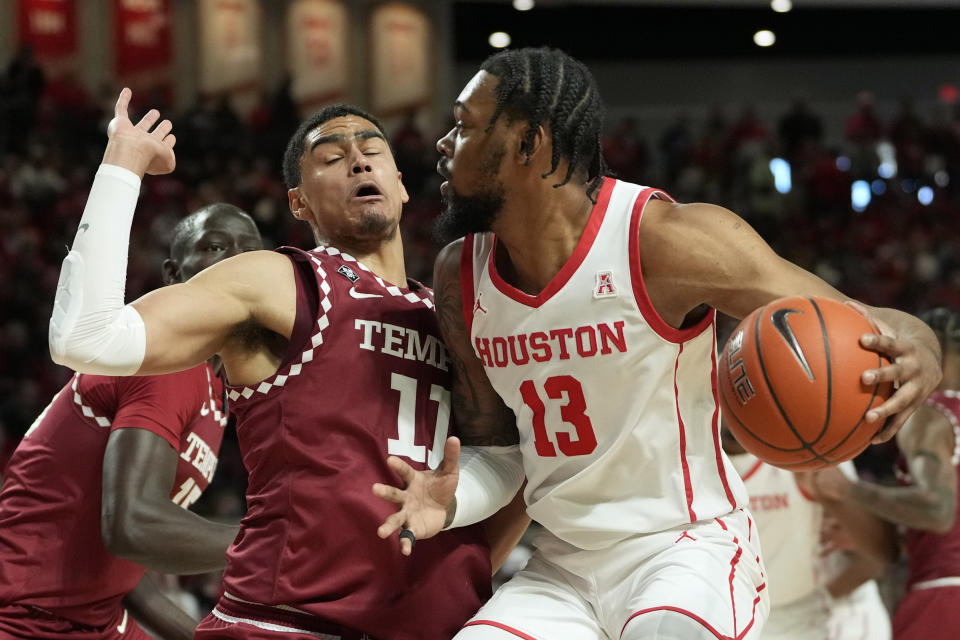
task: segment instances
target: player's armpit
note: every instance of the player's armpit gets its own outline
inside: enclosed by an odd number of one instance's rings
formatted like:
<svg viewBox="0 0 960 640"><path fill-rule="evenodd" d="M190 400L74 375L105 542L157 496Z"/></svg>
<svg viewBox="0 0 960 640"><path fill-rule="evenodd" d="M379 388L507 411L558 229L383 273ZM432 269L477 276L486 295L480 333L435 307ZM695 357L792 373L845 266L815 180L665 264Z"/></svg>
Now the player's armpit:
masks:
<svg viewBox="0 0 960 640"><path fill-rule="evenodd" d="M464 317L462 284L460 274L461 252L464 240L458 240L444 248L437 257L434 269L435 303L444 339L452 365L452 404L457 433L465 446L505 446L519 444L519 438L515 416L492 387L480 361L473 349Z"/></svg>
<svg viewBox="0 0 960 640"><path fill-rule="evenodd" d="M290 260L283 255L267 251L242 253L203 270L186 283L167 286L149 293L131 304L143 319L146 332L146 352L138 375L160 374L184 369L200 363L224 349L232 333L237 326L251 321L286 338L290 338L296 314L296 285Z"/></svg>

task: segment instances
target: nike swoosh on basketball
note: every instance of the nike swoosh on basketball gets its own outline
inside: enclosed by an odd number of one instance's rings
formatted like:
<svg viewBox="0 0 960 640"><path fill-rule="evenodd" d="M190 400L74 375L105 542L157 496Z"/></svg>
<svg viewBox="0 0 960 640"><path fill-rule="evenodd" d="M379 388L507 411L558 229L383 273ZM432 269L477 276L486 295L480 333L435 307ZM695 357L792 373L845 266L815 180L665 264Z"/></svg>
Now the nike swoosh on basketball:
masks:
<svg viewBox="0 0 960 640"><path fill-rule="evenodd" d="M811 381L815 379L801 347L786 317L791 314L802 314L801 310L786 308L788 309L779 309L774 312L771 317L772 323L791 350L795 358Z"/></svg>
<svg viewBox="0 0 960 640"><path fill-rule="evenodd" d="M382 294L366 293L358 292L354 286L349 289L349 295L353 298L357 299L372 298L380 298L384 296Z"/></svg>
<svg viewBox="0 0 960 640"><path fill-rule="evenodd" d="M116 629L117 629L118 633L123 634L126 630L128 618L128 613L124 608L124 614L120 625L118 625Z"/></svg>

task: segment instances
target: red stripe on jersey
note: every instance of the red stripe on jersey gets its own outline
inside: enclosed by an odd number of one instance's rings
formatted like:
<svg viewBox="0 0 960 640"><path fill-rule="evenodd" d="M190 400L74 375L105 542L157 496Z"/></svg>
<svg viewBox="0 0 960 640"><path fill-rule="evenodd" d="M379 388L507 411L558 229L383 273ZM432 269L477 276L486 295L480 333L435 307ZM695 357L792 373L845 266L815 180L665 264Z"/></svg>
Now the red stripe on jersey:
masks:
<svg viewBox="0 0 960 640"><path fill-rule="evenodd" d="M719 408L717 361L716 354L716 346L711 349L711 362L712 366L711 375L711 385L715 406L712 418L712 427L717 467L725 493L731 508L736 508L737 505L728 483L726 469L723 460L719 424ZM714 322L713 326L714 342L716 342L716 326Z"/></svg>
<svg viewBox="0 0 960 640"><path fill-rule="evenodd" d="M501 278L496 268L496 240L495 236L489 259L489 271L492 282L503 294L520 303L535 308L539 308L562 288L583 262L593 244L604 219L616 179L604 178L596 203L593 207L589 218L578 243L573 252L559 271L539 294L532 296L514 287Z"/></svg>
<svg viewBox="0 0 960 640"><path fill-rule="evenodd" d="M693 492L688 462L686 456L686 444L685 427L680 410L679 399L679 393L677 381L677 373L679 365L679 360L683 350L682 342L676 358L674 377L675 401L678 421L680 441L680 454L688 512L691 524L697 520L695 512L692 505L693 499Z"/></svg>
<svg viewBox="0 0 960 640"><path fill-rule="evenodd" d="M474 248L474 235L470 234L465 237L461 248L460 267L460 281L462 296L462 305L466 330L469 339L472 331L472 323L475 292L475 288L473 270L474 258L473 254Z"/></svg>
<svg viewBox="0 0 960 640"><path fill-rule="evenodd" d="M678 329L669 325L654 308L646 289L642 273L639 243L639 232L641 219L647 202L655 195L665 198L671 202L675 202L669 194L657 189L647 188L637 196L631 216L629 236L629 254L631 277L635 298L640 311L648 325L659 335L670 342L681 343L698 335L713 322L716 310L712 310L694 326L684 329Z"/></svg>
<svg viewBox="0 0 960 640"><path fill-rule="evenodd" d="M464 627L483 625L492 626L505 631L525 640L537 640L536 638L502 623L490 620L474 620L465 624Z"/></svg>

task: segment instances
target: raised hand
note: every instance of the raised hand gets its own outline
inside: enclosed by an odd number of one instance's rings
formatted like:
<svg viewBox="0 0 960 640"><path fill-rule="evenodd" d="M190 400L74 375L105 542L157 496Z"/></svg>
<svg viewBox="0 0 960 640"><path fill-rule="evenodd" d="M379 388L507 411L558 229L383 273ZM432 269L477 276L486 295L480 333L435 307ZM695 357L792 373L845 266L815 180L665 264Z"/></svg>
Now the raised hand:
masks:
<svg viewBox="0 0 960 640"><path fill-rule="evenodd" d="M895 435L913 412L939 384L941 377L941 369L937 356L920 341L903 336L897 336L889 326L872 315L860 304L848 300L847 304L868 318L880 331L881 335L864 334L859 341L864 348L881 354L889 360L889 365L865 371L862 375L863 384L872 385L881 382L894 382L896 392L881 405L867 412L866 421L877 425L878 431L872 442L878 443L887 441Z"/></svg>
<svg viewBox="0 0 960 640"><path fill-rule="evenodd" d="M388 458L387 463L403 482L403 488L377 483L372 486L374 495L399 505L398 511L387 517L377 530L379 537L385 539L403 529L410 529L417 539L429 538L439 532L446 523L449 509L452 505L459 478L459 467L460 443L457 437L449 437L444 445L444 457L436 470L417 471L401 459L393 456ZM413 544L408 538L401 538L400 543L402 555L411 555Z"/></svg>
<svg viewBox="0 0 960 640"><path fill-rule="evenodd" d="M137 124L133 124L128 115L128 109L132 94L130 88L124 88L120 94L115 107L115 113L108 126L108 142L103 159L104 163L116 165L128 169L141 177L146 174L161 175L172 172L177 164L173 149L177 139L172 133L173 124L167 119L160 121L160 113L155 109L149 110Z"/></svg>

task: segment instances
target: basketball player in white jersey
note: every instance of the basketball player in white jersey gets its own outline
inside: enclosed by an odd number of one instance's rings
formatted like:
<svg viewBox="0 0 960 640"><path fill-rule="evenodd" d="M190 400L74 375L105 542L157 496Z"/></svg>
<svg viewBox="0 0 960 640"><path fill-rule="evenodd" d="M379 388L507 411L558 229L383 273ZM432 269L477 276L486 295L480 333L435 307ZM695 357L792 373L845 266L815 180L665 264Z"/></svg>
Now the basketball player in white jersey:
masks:
<svg viewBox="0 0 960 640"><path fill-rule="evenodd" d="M750 510L762 541L770 595L770 613L761 636L762 640L840 640L847 637L889 640L891 634L889 616L880 598L875 579L881 575L886 565L896 557L896 541L891 530L870 514L852 505L824 505L814 500L807 488L809 474L797 474L765 463L746 451L727 430L722 430L723 447L750 494ZM821 540L825 511L853 538L848 551L837 551L824 556ZM853 462L840 464L842 472L856 478Z"/></svg>
<svg viewBox="0 0 960 640"><path fill-rule="evenodd" d="M438 144L446 209L437 226L449 238L474 233L442 250L435 267L436 302L454 371L453 405L466 449L460 461L458 440L448 440L444 461L434 473L416 473L397 458L390 461L404 488L375 484L374 493L400 506L377 530L385 538L403 527L420 538L477 520L509 501L525 477L528 514L546 528L527 567L506 583L457 636L458 640L535 638L593 640L756 638L768 608L766 582L743 484L721 450L716 392L715 308L737 318L783 295L811 295L847 299L819 278L780 259L744 221L721 207L706 204L680 205L661 191L608 178L600 148L603 107L592 76L583 64L554 49L503 51L485 62L454 103L455 126ZM864 346L895 359L897 364L863 372L864 383L900 379L898 392L866 417L879 430L889 416L895 416L878 437L887 438L939 380L939 345L930 330L915 318L890 309L872 309L869 314L891 327L885 335L861 339Z"/></svg>

